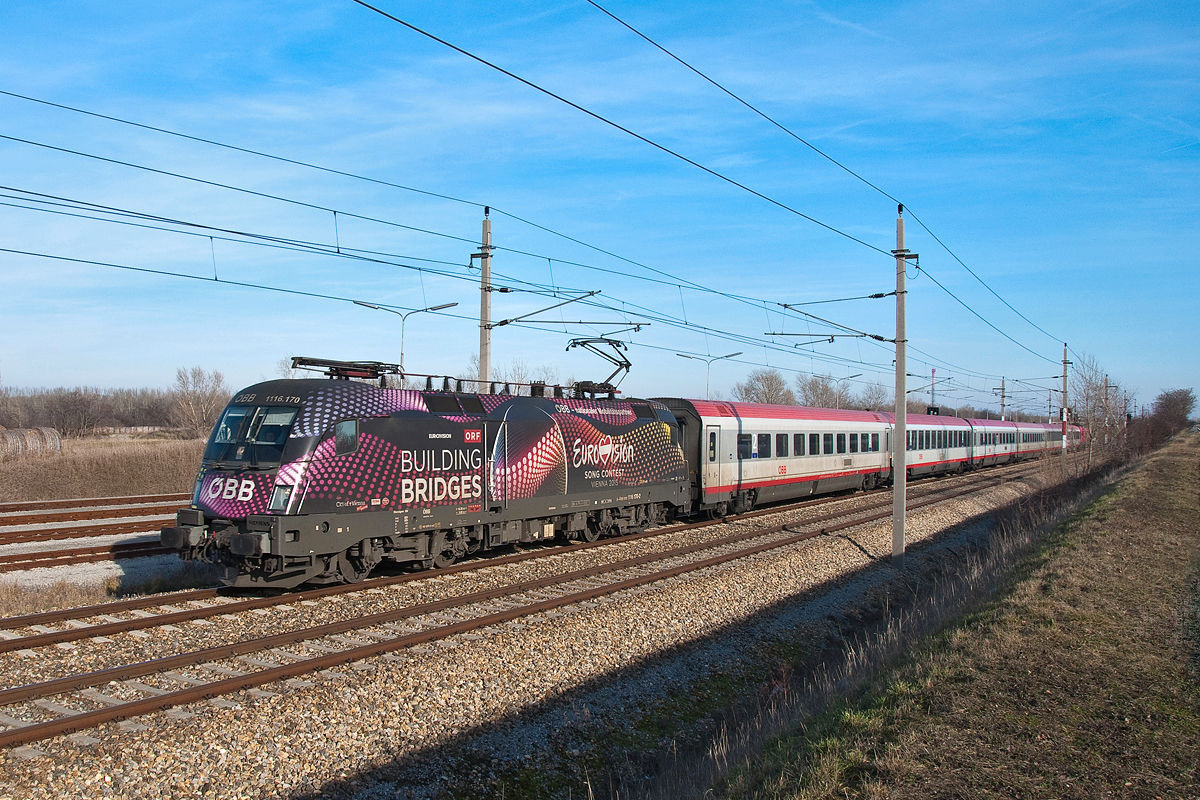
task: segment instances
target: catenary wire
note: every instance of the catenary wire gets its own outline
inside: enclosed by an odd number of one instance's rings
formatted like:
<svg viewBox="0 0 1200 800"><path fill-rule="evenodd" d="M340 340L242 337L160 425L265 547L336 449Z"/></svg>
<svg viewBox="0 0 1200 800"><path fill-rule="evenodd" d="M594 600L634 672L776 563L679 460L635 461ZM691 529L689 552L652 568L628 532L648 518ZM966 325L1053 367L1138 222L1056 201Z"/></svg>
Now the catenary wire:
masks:
<svg viewBox="0 0 1200 800"><path fill-rule="evenodd" d="M173 131L168 129L127 120L113 116L35 98L29 96L3 90L0 90L0 94L20 99L112 121L207 144L266 158L353 178L440 198L471 205L483 205L476 202L462 199L440 193L415 188L395 183L317 165L234 145L231 145L213 140ZM679 283L671 283L610 269L587 264L559 259L555 259L562 263L586 269L643 280L651 282L677 286L685 284L694 289L723 296L749 304L757 304L766 302L758 298L752 298L714 289L689 280L680 278L667 272L624 257L607 250L589 244L583 241L520 217L496 207L496 211L522 223L568 240L609 256L672 279ZM0 138L8 138L12 140L36 146L51 148L77 155L111 162L137 169L143 169L187 180L192 180L235 191L244 192L284 202L293 203L324 211L328 211L336 216L337 210L286 198L208 181L201 179L158 170L140 165L109 159L91 154L59 148L41 143L0 135ZM347 212L341 212L346 216L350 216L387 225L392 225L430 235L454 239L459 241L468 242L472 241L463 238L434 231L430 231L374 218L357 215ZM635 30L634 32L646 39L657 47L699 74L707 80L733 96L741 102L761 114L755 109L698 71ZM910 214L944 249L970 272L970 268L941 242L915 214L910 209ZM495 249L540 259L550 257L509 248L499 247ZM1011 337L1001 331L977 313L972 310L974 314L987 324L1010 340L1027 350L1028 348L1018 343ZM995 295L1016 313L1021 314L1000 297ZM617 21L634 31L634 29L619 19ZM597 5L596 7L617 19L609 12ZM972 273L980 282L987 286L973 271ZM1022 315L1027 322L1033 323ZM1046 333L1043 329L1039 328L1042 332ZM834 163L838 162L830 158ZM925 274L929 274L927 268ZM863 180L873 186L870 182ZM854 174L851 170L846 170ZM891 199L891 195L886 195Z"/></svg>
<svg viewBox="0 0 1200 800"><path fill-rule="evenodd" d="M899 204L900 200L877 185L831 156L697 68L611 12L592 0L587 0L588 3L725 94L791 137L885 197ZM1059 342L1059 337L1054 336L1031 320L1000 295L956 254L905 204L911 218L916 222L957 262L988 291L1020 318L1045 335Z"/></svg>
<svg viewBox="0 0 1200 800"><path fill-rule="evenodd" d="M751 194L781 209L807 220L827 230L879 253L891 257L890 253L804 213L780 201L760 192L626 127L499 66L362 0L351 1L428 38L454 50L531 88L563 103L595 119L643 142L716 178Z"/></svg>

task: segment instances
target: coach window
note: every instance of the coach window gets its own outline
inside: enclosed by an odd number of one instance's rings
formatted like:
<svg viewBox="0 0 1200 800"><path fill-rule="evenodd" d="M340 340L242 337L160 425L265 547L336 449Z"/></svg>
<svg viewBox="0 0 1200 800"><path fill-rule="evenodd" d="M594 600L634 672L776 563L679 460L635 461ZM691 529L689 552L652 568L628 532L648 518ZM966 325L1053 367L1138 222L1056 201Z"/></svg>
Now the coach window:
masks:
<svg viewBox="0 0 1200 800"><path fill-rule="evenodd" d="M878 452L880 448L879 441L879 434L871 434L871 448L872 452Z"/></svg>
<svg viewBox="0 0 1200 800"><path fill-rule="evenodd" d="M783 458L788 457L789 453L789 449L788 434L776 434L776 457Z"/></svg>
<svg viewBox="0 0 1200 800"><path fill-rule="evenodd" d="M809 455L815 456L820 454L821 451L820 446L820 434L813 433L809 435Z"/></svg>
<svg viewBox="0 0 1200 800"><path fill-rule="evenodd" d="M837 453L843 454L847 452L846 447L846 434L842 434L838 433L837 436Z"/></svg>
<svg viewBox="0 0 1200 800"><path fill-rule="evenodd" d="M715 462L717 459L717 446L718 436L716 431L709 432L708 445L708 458L709 462Z"/></svg>
<svg viewBox="0 0 1200 800"><path fill-rule="evenodd" d="M833 441L834 435L830 433L823 434L823 454L828 455L833 454Z"/></svg>
<svg viewBox="0 0 1200 800"><path fill-rule="evenodd" d="M758 458L771 458L771 434L758 434L757 439L758 452L757 455Z"/></svg>
<svg viewBox="0 0 1200 800"><path fill-rule="evenodd" d="M796 456L803 456L805 453L805 434L798 433L793 435L793 454Z"/></svg>
<svg viewBox="0 0 1200 800"><path fill-rule="evenodd" d="M752 458L752 435L748 434L739 434L737 438L737 451L739 460L746 460Z"/></svg>
<svg viewBox="0 0 1200 800"><path fill-rule="evenodd" d="M358 420L346 420L336 424L334 433L335 437L335 455L341 455L352 453L358 449Z"/></svg>
<svg viewBox="0 0 1200 800"><path fill-rule="evenodd" d="M859 442L857 434L851 433L853 434L849 434L849 453L857 453L859 448L858 447Z"/></svg>

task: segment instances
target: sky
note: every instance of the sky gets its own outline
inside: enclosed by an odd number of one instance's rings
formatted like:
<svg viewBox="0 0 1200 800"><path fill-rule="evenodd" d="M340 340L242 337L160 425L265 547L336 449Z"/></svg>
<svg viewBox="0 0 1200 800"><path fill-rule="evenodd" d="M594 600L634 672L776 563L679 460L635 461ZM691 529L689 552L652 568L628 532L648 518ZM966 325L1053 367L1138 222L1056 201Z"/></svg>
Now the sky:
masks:
<svg viewBox="0 0 1200 800"><path fill-rule="evenodd" d="M400 362L401 317L352 302L357 300L405 312L453 302L451 310L411 314L404 323L404 363L410 373L464 375L479 343L479 245L484 206L491 207L494 286L492 320L525 319L492 330L493 370L518 367L557 380L603 380L614 367L571 340L607 336L621 341L632 367L619 386L626 396L725 396L754 369L777 368L790 381L814 374L892 389L894 346L895 328L895 298L855 299L894 291L897 200L906 206L907 248L920 256L907 271L908 391L924 400L935 369L938 403L997 408L1003 378L1009 405L1032 412L1058 406L1063 342L1073 361L1094 360L1121 391L1147 405L1163 390L1200 387L1200 281L1193 257L1200 243L1200 8L1183 3L811 2L601 2L536 3L378 2L377 8L589 111L590 115L351 0L180 3L6 2L0 6L0 347L0 386L169 387L180 367L220 370L232 390L277 375L279 360L294 356ZM614 19L613 15L713 80L713 85Z"/></svg>

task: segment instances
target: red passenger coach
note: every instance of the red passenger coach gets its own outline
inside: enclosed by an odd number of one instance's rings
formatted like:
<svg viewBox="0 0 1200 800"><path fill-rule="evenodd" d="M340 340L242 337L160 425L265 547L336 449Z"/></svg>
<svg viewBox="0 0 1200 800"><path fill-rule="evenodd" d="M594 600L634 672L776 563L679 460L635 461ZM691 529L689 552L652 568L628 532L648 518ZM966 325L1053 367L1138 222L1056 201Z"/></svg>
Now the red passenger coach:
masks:
<svg viewBox="0 0 1200 800"><path fill-rule="evenodd" d="M890 447L891 417L883 413L793 406L656 398L673 412L679 424L693 492L693 508L705 510L717 515L748 510L758 503L783 500L848 489L871 488L890 479Z"/></svg>

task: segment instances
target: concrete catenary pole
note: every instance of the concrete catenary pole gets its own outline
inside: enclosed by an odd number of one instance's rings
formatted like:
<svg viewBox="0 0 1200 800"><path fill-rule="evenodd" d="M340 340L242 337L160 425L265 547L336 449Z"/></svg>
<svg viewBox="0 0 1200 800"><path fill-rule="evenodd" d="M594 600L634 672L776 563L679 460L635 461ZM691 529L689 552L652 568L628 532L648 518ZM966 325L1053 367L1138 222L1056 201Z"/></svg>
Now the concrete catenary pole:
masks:
<svg viewBox="0 0 1200 800"><path fill-rule="evenodd" d="M490 207L485 207L485 216L482 223L482 244L480 252L481 270L481 299L479 353L478 363L479 369L478 392L485 393L489 391L490 381L491 331L490 317L491 313L491 289L490 274L491 228L489 216Z"/></svg>
<svg viewBox="0 0 1200 800"><path fill-rule="evenodd" d="M906 468L907 445L906 402L906 293L905 282L908 251L905 247L905 235L903 214L903 206L899 204L896 225L896 319L895 418L892 446L893 501L893 525L892 564L898 568L903 568L905 552Z"/></svg>
<svg viewBox="0 0 1200 800"><path fill-rule="evenodd" d="M1069 413L1068 394L1068 366L1071 362L1067 358L1068 345L1064 342L1063 359L1063 368L1062 409L1061 413L1062 419L1062 447L1063 463L1065 466L1065 458L1068 445L1068 417Z"/></svg>

